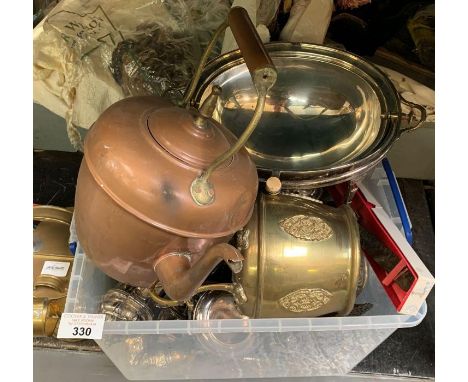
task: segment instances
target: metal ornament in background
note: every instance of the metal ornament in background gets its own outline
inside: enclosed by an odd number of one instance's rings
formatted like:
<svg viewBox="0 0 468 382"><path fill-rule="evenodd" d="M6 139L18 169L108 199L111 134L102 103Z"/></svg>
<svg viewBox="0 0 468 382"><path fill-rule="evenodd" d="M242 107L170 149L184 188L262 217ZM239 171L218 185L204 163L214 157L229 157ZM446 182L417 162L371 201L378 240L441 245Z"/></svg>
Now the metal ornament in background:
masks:
<svg viewBox="0 0 468 382"><path fill-rule="evenodd" d="M272 176L280 178L284 188L290 190L319 188L348 181L357 181L378 164L401 134L418 128L427 116L424 107L405 100L397 91L386 75L374 65L351 53L330 47L303 43L271 43L265 45L278 72L277 81L266 98L263 117L247 142L246 147L255 162L261 180L265 181ZM213 60L206 66L194 95L193 105L197 105L205 99L213 87L222 85L222 94L219 98L214 117L237 136L241 133L240 127L252 117L252 111L257 99L256 91L250 83L247 69L239 51L232 51ZM407 114L401 113L401 104L407 105L411 111Z"/></svg>
<svg viewBox="0 0 468 382"><path fill-rule="evenodd" d="M231 237L249 221L258 190L258 178L255 165L243 146L260 120L267 92L276 81L276 70L244 8L235 7L230 10L227 22L220 27L209 45L187 94L189 100L216 38L229 25L245 58L253 85L258 99L251 120L245 123L245 132L238 138L210 117L221 89L214 87L199 111L187 104L185 108L175 106L166 100L155 96L130 97L113 104L97 120L87 135L83 159L78 177L75 202L75 214L76 230L82 246L90 260L107 275L123 283L149 289L157 282L161 284L167 296L176 301L188 301L219 262L225 261L234 273L240 271L242 256L236 248L228 244Z"/></svg>
<svg viewBox="0 0 468 382"><path fill-rule="evenodd" d="M33 206L33 221L37 223L33 233L33 337L46 337L55 335L65 304L73 261L74 257L69 248L70 226L73 214L71 210L53 206ZM58 276L41 272L46 261L51 261L70 264L65 276Z"/></svg>

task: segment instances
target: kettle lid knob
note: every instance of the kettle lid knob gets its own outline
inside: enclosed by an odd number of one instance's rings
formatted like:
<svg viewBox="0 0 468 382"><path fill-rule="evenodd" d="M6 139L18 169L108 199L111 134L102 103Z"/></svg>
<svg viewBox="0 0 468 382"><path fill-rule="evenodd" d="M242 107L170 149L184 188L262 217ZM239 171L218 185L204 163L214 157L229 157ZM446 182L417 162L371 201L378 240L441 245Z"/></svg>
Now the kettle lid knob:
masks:
<svg viewBox="0 0 468 382"><path fill-rule="evenodd" d="M275 195L279 194L281 190L282 184L279 178L275 177L271 177L267 179L266 184L266 190L269 194L274 195Z"/></svg>

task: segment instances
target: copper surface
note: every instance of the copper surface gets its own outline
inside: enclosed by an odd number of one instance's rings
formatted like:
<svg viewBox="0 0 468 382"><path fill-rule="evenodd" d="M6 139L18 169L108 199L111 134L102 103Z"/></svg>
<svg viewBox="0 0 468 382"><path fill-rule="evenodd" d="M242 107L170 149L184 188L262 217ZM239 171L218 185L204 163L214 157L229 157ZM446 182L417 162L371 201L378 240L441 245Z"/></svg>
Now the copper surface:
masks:
<svg viewBox="0 0 468 382"><path fill-rule="evenodd" d="M193 109L176 107L159 97L129 97L112 105L98 118L86 137L83 161L79 172L75 203L76 230L82 246L89 257L100 269L118 281L135 286L149 287L159 280L169 297L176 300L190 297L217 263L224 260L236 270L236 263L230 263L233 257L238 261L240 257L235 248L218 244L227 242L233 234L247 224L252 214L258 187L257 169L243 146L259 121L264 102L258 101L255 114L239 140L228 130L208 116L209 104L202 108L202 114ZM259 100L263 100L276 79L276 71L245 11L237 8L230 12L229 21L250 66L252 79L258 91ZM201 71L200 67L187 92L189 98ZM200 66L202 67L214 42L212 40L203 56ZM216 39L227 24L223 24L215 34ZM220 90L216 88L213 96L217 96Z"/></svg>
<svg viewBox="0 0 468 382"><path fill-rule="evenodd" d="M214 172L210 180L216 189L217 195L216 200L211 205L202 207L193 202L189 192L191 183L199 174L203 167L196 163L190 163L186 157L200 158L199 146L204 142L205 137L201 135L194 139L186 149L185 158L179 158L174 155L179 151L174 148L172 154L163 148L153 136L148 127L153 132L159 128L152 124L153 117L163 109L173 109L172 105L158 97L147 96L127 98L112 105L101 115L90 130L86 138L84 151L85 155L78 178L75 207L77 215L88 213L84 209L92 208L92 213L100 214L97 204L82 206L82 191L85 187L88 194L93 187L81 183L92 182L118 206L146 224L183 237L217 238L229 235L246 224L250 216L257 189L257 179L256 169L244 148L236 154L229 165ZM185 123L189 121L191 112L184 109L179 109L179 116L172 121L168 119L160 122L169 124L174 131L172 146L184 145L187 138ZM219 140L225 140L233 145L237 139L227 129L213 122L213 126L225 136ZM207 156L211 157L210 151L215 149L203 144L207 151ZM78 235L80 228L80 219L77 218ZM108 227L94 226L99 231ZM160 129L167 128L161 124ZM119 224L117 219L113 224Z"/></svg>
<svg viewBox="0 0 468 382"><path fill-rule="evenodd" d="M171 107L166 107L156 110L150 114L147 122L149 130L152 136L161 147L169 153L189 165L193 165L204 168L212 162L231 147L231 143L225 135L219 124L213 120L205 118L205 124L201 127L194 123L199 115L195 109L192 109L187 112L175 106Z"/></svg>
<svg viewBox="0 0 468 382"><path fill-rule="evenodd" d="M79 172L75 202L75 214L77 233L84 250L97 266L114 279L135 286L150 287L158 278L153 266L159 257L169 253L186 251L191 253L191 266L195 265L205 251L214 244L228 241L234 232L246 224L251 215L258 185L258 180L255 166L244 149L235 154L229 164L216 170L210 179L216 189L216 199L209 206L199 206L192 199L189 192L191 183L206 163L228 144L233 145L236 137L210 119L211 138L189 122L193 119L193 112L181 108L172 121L168 118L155 118L159 114L171 115L174 107L158 97L134 97L118 102L105 111L91 129L85 141L85 156ZM163 137L165 147L174 146L169 153L155 138ZM179 143L183 148L183 158L177 158ZM206 154L207 161L203 161L203 147ZM192 139L187 146L188 136Z"/></svg>
<svg viewBox="0 0 468 382"><path fill-rule="evenodd" d="M85 161L83 161L79 172L75 202L75 219L78 238L88 257L102 270L111 277L121 282L136 286L149 287L158 279L153 266L157 258L165 254L185 250L191 252L192 264L211 246L218 242L228 241L230 237L200 239L196 237L183 237L156 227L142 220L119 205L96 183L89 171Z"/></svg>
<svg viewBox="0 0 468 382"><path fill-rule="evenodd" d="M200 259L197 263L191 266L189 257L175 253L166 255L158 260L154 267L159 280L164 287L164 290L169 297L175 300L185 300L191 297L216 265L223 260L237 271L241 271L241 267L235 268L237 265L242 264L243 257L237 249L230 245L225 243L221 243L211 247L207 251Z"/></svg>

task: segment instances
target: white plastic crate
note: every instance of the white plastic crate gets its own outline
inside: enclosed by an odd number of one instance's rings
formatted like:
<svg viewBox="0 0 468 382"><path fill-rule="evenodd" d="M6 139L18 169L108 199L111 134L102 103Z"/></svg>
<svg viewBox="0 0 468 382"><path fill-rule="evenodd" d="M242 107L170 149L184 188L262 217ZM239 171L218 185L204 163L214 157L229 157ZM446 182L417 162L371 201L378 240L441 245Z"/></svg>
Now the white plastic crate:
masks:
<svg viewBox="0 0 468 382"><path fill-rule="evenodd" d="M347 373L398 328L406 328L418 325L426 315L426 303L415 316L397 314L370 267L369 281L356 303L370 303L373 307L362 316L348 317L330 317L303 319L261 319L239 320L105 322L103 338L96 341L102 349L127 379L142 380L199 379L285 377L340 375ZM77 246L65 312L98 313L101 298L116 282L98 270ZM234 346L220 345L219 340L230 343L242 343Z"/></svg>

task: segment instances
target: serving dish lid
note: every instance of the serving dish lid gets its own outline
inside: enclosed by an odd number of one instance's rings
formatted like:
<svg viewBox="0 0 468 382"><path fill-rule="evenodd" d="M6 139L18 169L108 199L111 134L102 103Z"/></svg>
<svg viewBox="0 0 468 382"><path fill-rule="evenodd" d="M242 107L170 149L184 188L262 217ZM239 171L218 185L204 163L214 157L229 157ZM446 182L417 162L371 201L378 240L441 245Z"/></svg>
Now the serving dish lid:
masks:
<svg viewBox="0 0 468 382"><path fill-rule="evenodd" d="M277 82L269 93L264 112L258 126L247 143L247 148L258 168L275 173L320 171L356 163L379 148L390 146L398 134L394 128L395 122L386 117L401 115L398 95L388 78L378 69L357 56L332 48L309 44L274 43L265 45L278 71ZM219 85L223 90L213 117L239 137L246 122L251 118L257 97L246 66L237 50L226 54L213 61L206 67L202 81L195 98L195 104L205 99L213 85Z"/></svg>

